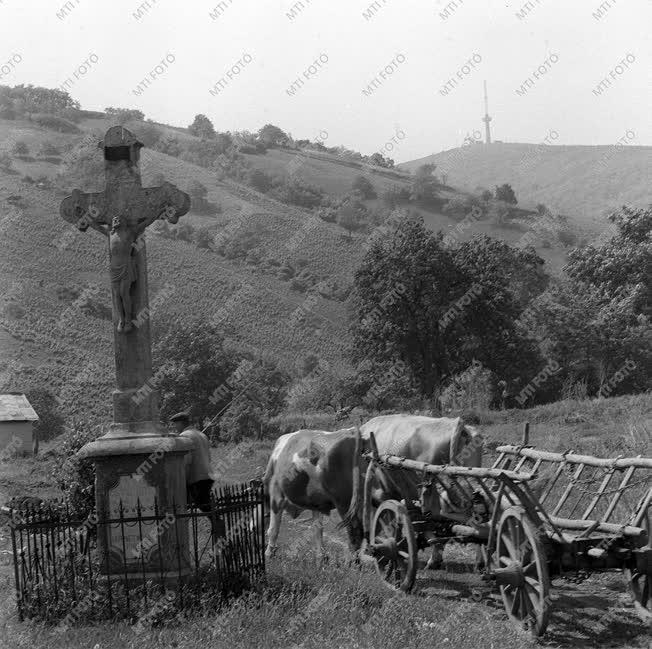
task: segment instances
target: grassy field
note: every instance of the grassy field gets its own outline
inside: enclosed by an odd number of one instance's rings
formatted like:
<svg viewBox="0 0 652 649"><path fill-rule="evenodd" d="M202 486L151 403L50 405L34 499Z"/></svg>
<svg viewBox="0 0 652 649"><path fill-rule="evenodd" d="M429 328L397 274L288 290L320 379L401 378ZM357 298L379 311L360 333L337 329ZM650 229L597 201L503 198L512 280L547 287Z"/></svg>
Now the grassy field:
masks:
<svg viewBox="0 0 652 649"><path fill-rule="evenodd" d="M591 227L604 228L606 214L626 203L645 206L652 201L648 171L652 164L652 147L635 146L634 141L626 146L601 145L597 146L543 146L535 144L505 143L494 143L490 146L475 145L446 151L402 164L399 168L412 170L424 163L435 163L439 170L448 174L448 182L458 187L473 191L478 186L490 188L503 183L512 184L521 205L532 208L539 202L546 204L551 210L565 214Z"/></svg>
<svg viewBox="0 0 652 649"><path fill-rule="evenodd" d="M348 566L343 533L335 529L336 515L327 522L325 536L329 559L326 565L318 564L310 546L310 531L303 518L284 520L277 557L268 564L268 583L262 590L246 596L221 613L206 609L142 631L124 622L74 627L64 633L38 623L18 622L15 610L8 529L4 521L0 529L0 618L5 621L0 629L0 645L13 649L131 648L148 649L156 647L313 648L322 647L398 649L434 646L464 649L528 649L536 646L574 648L650 648L651 634L635 615L620 573L596 575L578 585L557 578L553 583L553 614L547 635L537 643L513 628L493 590L471 570L472 552L448 547L443 571L419 571L415 591L410 595L394 594L385 589L370 566L357 569ZM524 420L531 423L531 441L539 447L552 450L574 450L610 457L640 453L652 456L652 395L641 395L594 401L564 401L523 411L467 413L487 438L484 466L491 464L497 444L519 441ZM38 459L26 458L0 464L0 502L17 495L50 496L56 493L51 473L57 446L55 439ZM221 477L226 483L239 482L255 476L265 464L274 440L220 446L213 450L213 460L228 467ZM305 415L308 426L320 421L324 428L337 428L327 415ZM339 426L358 423L355 417Z"/></svg>

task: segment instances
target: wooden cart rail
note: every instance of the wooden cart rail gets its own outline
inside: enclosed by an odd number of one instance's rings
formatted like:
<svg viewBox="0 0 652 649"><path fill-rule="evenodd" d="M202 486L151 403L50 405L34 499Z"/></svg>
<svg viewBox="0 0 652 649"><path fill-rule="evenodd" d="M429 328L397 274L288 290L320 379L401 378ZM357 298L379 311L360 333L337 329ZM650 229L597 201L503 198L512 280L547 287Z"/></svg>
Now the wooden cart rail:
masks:
<svg viewBox="0 0 652 649"><path fill-rule="evenodd" d="M530 473L520 472L503 469L446 465L435 465L408 459L398 456L384 454L380 454L377 459L383 464L398 468L410 469L418 472L427 473L433 475L443 475L464 477L487 478L499 479L504 476L516 482L522 482L531 480L535 477L535 473ZM373 454L369 452L364 455L369 459L373 459Z"/></svg>
<svg viewBox="0 0 652 649"><path fill-rule="evenodd" d="M550 462L562 462L574 464L582 464L587 466L620 469L625 469L631 467L652 469L652 458L647 458L639 456L630 458L620 458L612 459L581 455L576 455L572 453L559 453L544 451L526 447L510 445L501 446L496 449L498 453L505 453L513 455L518 455L532 459Z"/></svg>
<svg viewBox="0 0 652 649"><path fill-rule="evenodd" d="M497 448L498 456L493 468L537 473L541 483L537 496L540 503L548 512L552 521L560 528L567 530L583 530L582 538L594 533L621 534L628 536L640 536L635 530L622 531L624 525L643 529L652 501L652 458L638 457L608 459L575 454L571 451L564 453L558 453L538 450L528 446L505 445Z"/></svg>

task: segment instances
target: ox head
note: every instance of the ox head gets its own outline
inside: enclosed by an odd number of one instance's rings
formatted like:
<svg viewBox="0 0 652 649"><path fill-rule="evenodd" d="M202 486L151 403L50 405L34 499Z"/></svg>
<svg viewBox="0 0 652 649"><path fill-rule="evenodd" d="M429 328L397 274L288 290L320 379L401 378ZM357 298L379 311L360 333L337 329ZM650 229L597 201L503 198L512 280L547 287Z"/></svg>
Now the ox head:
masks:
<svg viewBox="0 0 652 649"><path fill-rule="evenodd" d="M484 440L482 435L474 428L465 424L461 418L458 418L456 427L451 437L449 462L454 465L467 466L481 466L484 446Z"/></svg>

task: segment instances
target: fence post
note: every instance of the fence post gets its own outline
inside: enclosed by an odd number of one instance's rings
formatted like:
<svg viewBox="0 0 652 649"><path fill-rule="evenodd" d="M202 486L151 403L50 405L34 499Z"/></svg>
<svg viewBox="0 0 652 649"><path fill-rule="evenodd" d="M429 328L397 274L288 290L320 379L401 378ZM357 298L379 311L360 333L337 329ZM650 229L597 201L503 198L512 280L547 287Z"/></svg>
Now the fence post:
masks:
<svg viewBox="0 0 652 649"><path fill-rule="evenodd" d="M525 422L523 426L522 441L522 446L526 446L529 445L529 422Z"/></svg>
<svg viewBox="0 0 652 649"><path fill-rule="evenodd" d="M16 532L15 527L16 525L14 517L15 510L12 508L10 513L11 517L11 521L10 525L11 531L12 545L14 569L17 603L19 614L19 621L24 621L22 598L21 594L22 592L22 584L19 579L18 560L17 546L16 542L15 533Z"/></svg>

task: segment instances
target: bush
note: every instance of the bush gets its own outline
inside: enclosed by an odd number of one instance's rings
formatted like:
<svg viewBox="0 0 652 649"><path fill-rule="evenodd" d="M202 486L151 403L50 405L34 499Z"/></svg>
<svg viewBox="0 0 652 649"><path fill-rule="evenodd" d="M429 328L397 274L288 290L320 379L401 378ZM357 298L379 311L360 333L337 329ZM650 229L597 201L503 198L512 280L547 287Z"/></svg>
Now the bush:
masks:
<svg viewBox="0 0 652 649"><path fill-rule="evenodd" d="M162 134L159 140L154 143L154 149L169 156L179 157L183 152L183 145L176 137L166 134Z"/></svg>
<svg viewBox="0 0 652 649"><path fill-rule="evenodd" d="M220 137L216 139L191 142L187 149L181 155L182 159L197 165L209 168L216 164L220 156L227 152L231 142L228 138Z"/></svg>
<svg viewBox="0 0 652 649"><path fill-rule="evenodd" d="M359 191L365 199L375 199L377 195L376 191L372 183L365 176L359 175L352 181L352 191Z"/></svg>
<svg viewBox="0 0 652 649"><path fill-rule="evenodd" d="M515 205L518 202L513 189L509 184L506 183L500 186L496 186L495 191L495 198L506 203Z"/></svg>
<svg viewBox="0 0 652 649"><path fill-rule="evenodd" d="M149 123L128 124L130 129L143 144L147 148L157 149L157 144L163 136L161 129L154 125Z"/></svg>
<svg viewBox="0 0 652 649"><path fill-rule="evenodd" d="M92 462L88 460L80 460L76 454L84 445L95 440L99 436L96 428L81 420L73 423L60 437L57 452L57 461L51 475L62 491L66 502L69 506L73 515L83 519L87 517L95 506L95 470Z"/></svg>
<svg viewBox="0 0 652 649"><path fill-rule="evenodd" d="M58 177L58 184L67 191L74 187L86 191L103 189L104 181L104 160L101 152L94 138L87 137L77 144L72 150L65 154L59 168Z"/></svg>
<svg viewBox="0 0 652 649"><path fill-rule="evenodd" d="M195 245L199 248L206 249L210 249L213 243L213 238L209 229L205 227L203 227L196 230L194 234L194 239Z"/></svg>
<svg viewBox="0 0 652 649"><path fill-rule="evenodd" d="M12 149L12 154L19 156L28 156L30 152L27 143L21 140L15 143Z"/></svg>
<svg viewBox="0 0 652 649"><path fill-rule="evenodd" d="M275 183L269 194L276 199L287 204L291 204L306 208L318 207L326 196L321 188L306 184L296 178L285 181L275 182Z"/></svg>
<svg viewBox="0 0 652 649"><path fill-rule="evenodd" d="M558 238L560 243L565 247L572 247L576 246L578 242L578 238L576 234L569 230L561 230L558 234Z"/></svg>
<svg viewBox="0 0 652 649"><path fill-rule="evenodd" d="M495 377L491 371L483 367L480 363L474 362L471 366L453 378L451 382L442 392L440 399L442 412L446 413L456 410L466 409L479 410L488 410L494 398L495 386Z"/></svg>
<svg viewBox="0 0 652 649"><path fill-rule="evenodd" d="M247 175L247 183L252 187L258 191L265 193L271 189L273 182L271 177L263 171L259 169L251 169Z"/></svg>
<svg viewBox="0 0 652 649"><path fill-rule="evenodd" d="M11 156L6 152L0 150L0 169L7 171L11 170L13 162Z"/></svg>
<svg viewBox="0 0 652 649"><path fill-rule="evenodd" d="M191 242L193 237L194 229L189 224L185 223L181 223L176 229L176 239Z"/></svg>
<svg viewBox="0 0 652 649"><path fill-rule="evenodd" d="M131 109L108 107L105 110L106 115L112 118L119 125L124 125L128 122L133 120L138 121L142 121L146 118L142 111L135 109Z"/></svg>
<svg viewBox="0 0 652 649"><path fill-rule="evenodd" d="M223 256L229 259L246 258L249 253L260 245L261 241L261 237L254 227L250 227L238 231L233 236L225 238L220 237L220 241L215 250Z"/></svg>
<svg viewBox="0 0 652 649"><path fill-rule="evenodd" d="M44 157L55 156L59 156L61 152L59 148L53 142L49 141L44 141L39 148L38 155Z"/></svg>
<svg viewBox="0 0 652 649"><path fill-rule="evenodd" d="M34 432L39 441L46 441L58 436L64 432L64 425L65 421L59 410L59 406L55 397L47 388L41 387L36 387L26 392L26 397L40 418L34 425Z"/></svg>

